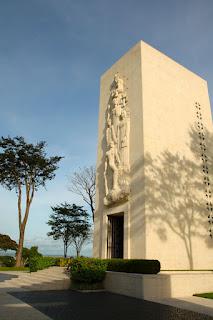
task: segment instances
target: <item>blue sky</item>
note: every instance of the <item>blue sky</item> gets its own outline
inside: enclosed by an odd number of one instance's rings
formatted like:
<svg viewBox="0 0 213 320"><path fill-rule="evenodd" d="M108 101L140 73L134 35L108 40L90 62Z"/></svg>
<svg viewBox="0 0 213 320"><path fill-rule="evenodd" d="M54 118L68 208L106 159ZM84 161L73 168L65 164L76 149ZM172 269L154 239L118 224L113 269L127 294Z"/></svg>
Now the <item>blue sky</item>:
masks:
<svg viewBox="0 0 213 320"><path fill-rule="evenodd" d="M213 97L213 0L104 0L18 0L8 1L0 0L0 121L1 135L23 135L30 143L45 139L48 144L48 155L65 155L54 180L36 194L31 210L26 232L25 246L37 244L43 253L61 254L61 245L47 238L48 227L46 223L51 212L50 206L65 201L82 205L82 200L67 190L68 181L67 177L80 166L95 164L96 154L99 94L99 79L102 73L130 48L141 39L168 55L208 81L210 98ZM15 193L7 191L0 187L0 233L5 233L16 239L18 238L17 210ZM91 253L90 244L84 251L85 255Z"/></svg>

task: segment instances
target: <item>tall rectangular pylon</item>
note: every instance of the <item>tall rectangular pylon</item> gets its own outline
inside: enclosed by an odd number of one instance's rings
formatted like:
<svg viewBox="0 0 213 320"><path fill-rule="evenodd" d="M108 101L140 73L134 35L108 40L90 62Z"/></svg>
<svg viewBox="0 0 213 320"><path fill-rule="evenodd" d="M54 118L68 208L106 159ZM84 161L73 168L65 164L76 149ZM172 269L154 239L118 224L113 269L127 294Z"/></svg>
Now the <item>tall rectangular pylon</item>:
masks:
<svg viewBox="0 0 213 320"><path fill-rule="evenodd" d="M213 214L212 143L212 122L208 90L206 81L144 42L140 41L101 76L98 147L96 185L96 202L93 253L95 257L110 258L116 257L148 259L158 259L161 263L162 269L205 269L212 268L213 262L212 218Z"/></svg>

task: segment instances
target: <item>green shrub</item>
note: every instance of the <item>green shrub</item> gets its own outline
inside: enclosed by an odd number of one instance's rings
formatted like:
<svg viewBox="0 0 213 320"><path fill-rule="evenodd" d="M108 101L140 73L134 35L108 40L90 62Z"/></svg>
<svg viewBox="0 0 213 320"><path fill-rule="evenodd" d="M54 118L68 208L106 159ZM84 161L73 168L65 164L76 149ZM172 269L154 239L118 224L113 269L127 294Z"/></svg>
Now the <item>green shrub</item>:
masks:
<svg viewBox="0 0 213 320"><path fill-rule="evenodd" d="M29 258L42 257L42 254L38 252L38 246L32 246L29 250Z"/></svg>
<svg viewBox="0 0 213 320"><path fill-rule="evenodd" d="M1 267L0 265L0 271L23 271L28 272L29 270L29 268L25 267L7 267L3 266Z"/></svg>
<svg viewBox="0 0 213 320"><path fill-rule="evenodd" d="M69 266L71 262L71 258L60 258L58 259L57 257L56 264L57 266L61 267L65 267Z"/></svg>
<svg viewBox="0 0 213 320"><path fill-rule="evenodd" d="M150 274L156 274L161 271L160 270L160 263L158 260L128 259L106 259L107 267L107 271L124 272L129 273Z"/></svg>
<svg viewBox="0 0 213 320"><path fill-rule="evenodd" d="M15 265L15 258L11 256L0 256L0 264L1 266L10 267L14 267Z"/></svg>
<svg viewBox="0 0 213 320"><path fill-rule="evenodd" d="M25 247L23 247L22 254L22 259L23 265L28 267L29 265L29 260L33 258L40 257L42 256L42 254L38 252L38 247L36 246L32 246L30 249Z"/></svg>
<svg viewBox="0 0 213 320"><path fill-rule="evenodd" d="M55 266L58 266L59 268L60 264L60 259L62 258L55 258Z"/></svg>
<svg viewBox="0 0 213 320"><path fill-rule="evenodd" d="M92 284L97 283L103 281L107 267L107 265L106 261L100 259L88 258L75 258L77 259L72 259L70 265L70 275L73 282L82 283Z"/></svg>
<svg viewBox="0 0 213 320"><path fill-rule="evenodd" d="M54 259L55 259L55 264L53 265L60 267L65 267L69 266L70 262L71 262L71 258L66 258L60 257L62 258L56 257L50 257Z"/></svg>
<svg viewBox="0 0 213 320"><path fill-rule="evenodd" d="M51 257L35 256L37 257L30 258L29 263L30 272L35 272L39 270L41 270L47 268L56 264L56 259L52 257Z"/></svg>

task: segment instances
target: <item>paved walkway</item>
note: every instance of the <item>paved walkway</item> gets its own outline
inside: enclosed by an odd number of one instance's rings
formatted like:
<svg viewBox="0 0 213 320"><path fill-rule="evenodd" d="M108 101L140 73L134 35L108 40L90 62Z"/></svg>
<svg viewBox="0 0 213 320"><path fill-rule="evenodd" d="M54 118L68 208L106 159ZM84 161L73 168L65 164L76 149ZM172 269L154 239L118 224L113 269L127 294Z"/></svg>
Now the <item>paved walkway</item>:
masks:
<svg viewBox="0 0 213 320"><path fill-rule="evenodd" d="M0 319L3 320L51 320L51 318L50 318L36 309L30 305L18 299L7 293L0 292Z"/></svg>
<svg viewBox="0 0 213 320"><path fill-rule="evenodd" d="M16 298L20 299L44 314L54 320L83 320L87 319L100 320L180 320L212 320L213 318L207 315L201 314L167 305L124 296L107 292L85 293L68 290L65 291L53 291L31 292L24 292L10 293ZM0 317L1 320L9 320L7 319L3 319ZM21 320L23 319L14 318L17 320Z"/></svg>
<svg viewBox="0 0 213 320"><path fill-rule="evenodd" d="M91 319L96 320L135 320L177 320L213 320L213 300L204 299L196 297L192 297L175 299L165 299L157 301L148 301L124 296L107 292L99 292L83 293L70 290L66 290L69 286L69 279L64 269L55 267L30 274L25 272L0 272L0 320L66 320L64 319L79 320Z"/></svg>
<svg viewBox="0 0 213 320"><path fill-rule="evenodd" d="M170 298L158 299L150 299L150 301L151 301L172 306L183 309L201 313L211 316L213 319L213 299L206 299L199 297L193 296L189 296L191 297Z"/></svg>

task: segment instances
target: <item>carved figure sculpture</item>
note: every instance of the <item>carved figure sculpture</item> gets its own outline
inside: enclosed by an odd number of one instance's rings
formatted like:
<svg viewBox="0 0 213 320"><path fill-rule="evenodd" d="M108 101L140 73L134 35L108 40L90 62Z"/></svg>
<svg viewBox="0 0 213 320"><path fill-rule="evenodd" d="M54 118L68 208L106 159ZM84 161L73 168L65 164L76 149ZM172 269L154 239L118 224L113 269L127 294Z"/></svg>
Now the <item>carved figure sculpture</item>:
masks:
<svg viewBox="0 0 213 320"><path fill-rule="evenodd" d="M116 72L110 90L110 94L106 117L106 141L107 149L105 155L105 168L104 172L105 190L105 197L104 202L106 206L122 200L123 201L127 199L129 192L129 145L130 123L129 111L127 107L127 96L124 90L124 82Z"/></svg>
<svg viewBox="0 0 213 320"><path fill-rule="evenodd" d="M107 179L107 177L108 168L111 169L112 175L112 190L115 190L113 191L118 192L119 187L118 180L118 176L120 161L118 153L114 143L112 142L111 142L108 150L106 153L105 166L105 170L104 174L106 180ZM107 186L107 192L108 190L107 180L105 181L105 185Z"/></svg>
<svg viewBox="0 0 213 320"><path fill-rule="evenodd" d="M121 161L123 165L124 170L128 171L129 169L129 132L130 134L129 120L127 116L127 112L123 109L121 113L119 126L120 140L120 155Z"/></svg>
<svg viewBox="0 0 213 320"><path fill-rule="evenodd" d="M117 138L114 130L114 126L112 126L112 122L110 117L109 116L108 114L107 123L106 136L107 146L110 146L111 142L115 142L113 143L117 144Z"/></svg>

